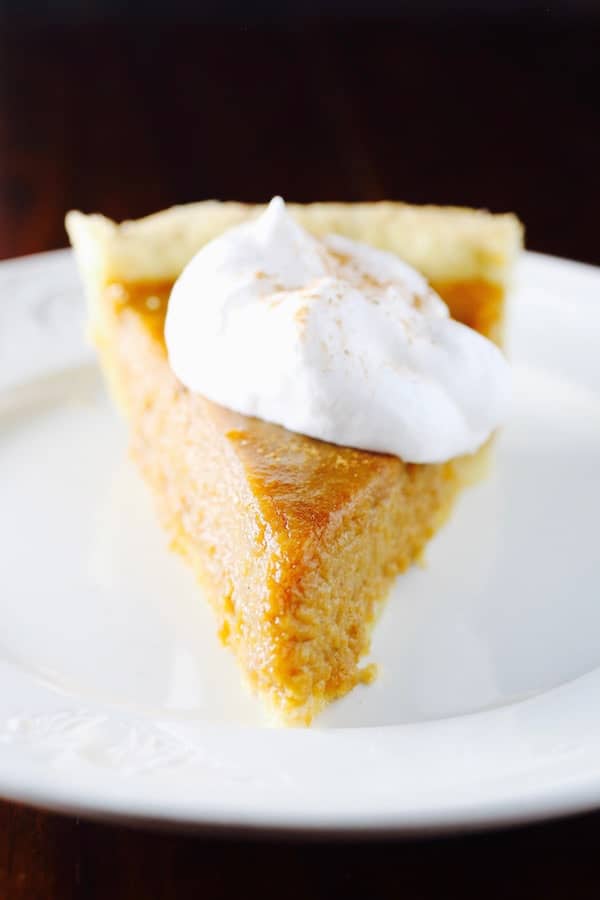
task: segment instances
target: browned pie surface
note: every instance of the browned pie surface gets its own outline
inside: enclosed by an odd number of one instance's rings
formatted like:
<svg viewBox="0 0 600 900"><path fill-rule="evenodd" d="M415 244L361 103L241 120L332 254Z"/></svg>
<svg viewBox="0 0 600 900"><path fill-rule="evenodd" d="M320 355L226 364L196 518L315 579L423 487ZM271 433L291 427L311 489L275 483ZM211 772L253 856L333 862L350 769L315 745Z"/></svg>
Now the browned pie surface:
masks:
<svg viewBox="0 0 600 900"><path fill-rule="evenodd" d="M361 488L382 472L396 479L400 470L408 474L423 467L403 463L395 457L330 444L291 432L279 426L241 415L204 401L212 419L222 436L235 445L237 454L244 464L246 476L269 524L289 536L290 542L301 542L324 526L336 512L345 507ZM497 286L480 280L434 286L450 307L453 317L489 336L496 336L502 313L503 291ZM123 293L119 300L120 310L134 310L157 344L164 351L164 321L171 286L170 282L118 286ZM288 552L294 553L294 546L288 546ZM425 468L444 470L443 466Z"/></svg>

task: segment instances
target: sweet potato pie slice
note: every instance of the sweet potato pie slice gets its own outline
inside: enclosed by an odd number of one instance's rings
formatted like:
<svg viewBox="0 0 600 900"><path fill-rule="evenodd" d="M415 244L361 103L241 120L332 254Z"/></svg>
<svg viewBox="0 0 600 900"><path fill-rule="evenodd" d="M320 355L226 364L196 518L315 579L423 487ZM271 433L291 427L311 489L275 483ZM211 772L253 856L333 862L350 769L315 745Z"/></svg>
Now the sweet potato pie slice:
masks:
<svg viewBox="0 0 600 900"><path fill-rule="evenodd" d="M156 499L160 516L177 549L192 565L216 615L220 637L235 653L245 678L280 722L308 724L325 705L372 677L371 667L361 667L375 617L394 578L420 556L426 543L448 514L458 490L475 476L482 452L441 464L408 464L397 458L324 443L230 411L190 392L176 379L169 366L162 332L171 285L194 253L209 240L263 208L209 201L171 209L138 221L117 224L99 215L68 214L67 227L84 279L89 300L90 331L115 398L130 427L132 454ZM521 241L521 228L516 217L455 208L418 207L386 202L371 204L315 204L287 207L313 234L338 233L395 253L422 272L448 304L453 316L496 341L501 342L505 293Z"/></svg>

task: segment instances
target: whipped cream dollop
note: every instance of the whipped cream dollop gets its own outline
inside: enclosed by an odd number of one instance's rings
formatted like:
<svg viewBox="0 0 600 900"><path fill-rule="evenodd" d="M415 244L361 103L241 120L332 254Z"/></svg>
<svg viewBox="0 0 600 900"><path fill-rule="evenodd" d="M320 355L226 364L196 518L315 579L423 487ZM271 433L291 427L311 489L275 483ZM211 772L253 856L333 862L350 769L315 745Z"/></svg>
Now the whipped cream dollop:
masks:
<svg viewBox="0 0 600 900"><path fill-rule="evenodd" d="M447 307L419 273L392 254L335 234L318 239L303 229L286 210L283 200L276 196L260 216L228 230L202 248L184 270L172 289L166 320L165 335L171 369L187 388L235 411L284 426L290 430L336 444L393 454L408 462L434 463L477 450L507 415L510 393L508 364L495 345L475 331L451 319Z"/></svg>

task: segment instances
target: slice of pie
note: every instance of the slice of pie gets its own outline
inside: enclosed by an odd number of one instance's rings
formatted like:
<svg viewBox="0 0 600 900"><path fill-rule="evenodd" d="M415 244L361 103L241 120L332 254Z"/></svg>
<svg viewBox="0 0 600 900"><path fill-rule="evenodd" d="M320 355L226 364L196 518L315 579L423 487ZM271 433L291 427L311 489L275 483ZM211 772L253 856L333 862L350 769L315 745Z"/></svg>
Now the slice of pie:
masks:
<svg viewBox="0 0 600 900"><path fill-rule="evenodd" d="M395 457L328 444L228 410L183 387L171 371L164 344L164 320L171 287L188 261L204 244L237 223L256 215L261 207L209 201L176 208L133 222L115 223L101 216L69 212L66 225L87 287L91 333L115 399L130 425L132 454L156 498L162 520L177 550L188 559L213 607L222 640L231 647L251 688L258 693L280 722L308 724L326 704L373 677L372 667L361 667L375 618L394 578L421 556L424 546L448 514L459 489L476 476L485 447L474 455L439 464L409 464ZM318 235L337 233L395 253L423 273L449 306L452 316L500 343L502 336L505 294L523 234L516 217L455 208L416 207L384 201L372 204L316 204L288 207L306 229Z"/></svg>

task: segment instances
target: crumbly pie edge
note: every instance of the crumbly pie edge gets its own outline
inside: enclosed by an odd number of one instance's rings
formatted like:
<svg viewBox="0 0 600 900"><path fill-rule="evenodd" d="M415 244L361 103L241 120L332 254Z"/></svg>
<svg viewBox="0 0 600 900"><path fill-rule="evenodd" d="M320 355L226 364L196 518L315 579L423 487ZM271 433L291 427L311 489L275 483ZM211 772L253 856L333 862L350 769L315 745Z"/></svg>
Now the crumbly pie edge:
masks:
<svg viewBox="0 0 600 900"><path fill-rule="evenodd" d="M397 202L382 201L373 203L336 203L288 204L288 208L308 230L316 234L338 233L395 253L421 272L431 281L439 282L481 279L505 286L523 242L523 228L517 216L456 207L415 206ZM170 208L138 220L116 223L105 216L72 211L67 214L66 227L89 291L93 293L111 281L137 281L174 280L193 255L206 243L230 227L258 214L265 206L209 200Z"/></svg>

